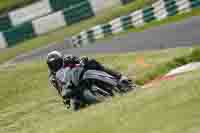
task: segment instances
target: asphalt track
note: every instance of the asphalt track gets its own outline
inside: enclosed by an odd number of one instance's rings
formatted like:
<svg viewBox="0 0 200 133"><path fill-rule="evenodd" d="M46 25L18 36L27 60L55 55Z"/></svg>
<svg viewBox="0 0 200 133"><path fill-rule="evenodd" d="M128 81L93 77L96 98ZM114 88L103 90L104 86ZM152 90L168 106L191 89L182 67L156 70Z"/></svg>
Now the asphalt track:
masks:
<svg viewBox="0 0 200 133"><path fill-rule="evenodd" d="M93 44L89 44L84 47L80 48L65 48L69 45L67 40L64 44L56 44L50 45L44 48L35 50L30 53L27 53L23 55L21 55L10 61L8 62L15 63L16 63L24 61L30 61L34 59L43 59L46 57L47 53L53 50L57 50L61 51L66 54L83 55L85 55L97 53L108 53L121 52L119 53L128 52L141 50L160 49L167 48L182 47L186 47L194 45L200 45L200 18L199 16L197 17L193 17L187 20L171 24L164 25L156 27L151 28L142 32L134 32L127 34L119 36L113 37L113 38L109 40L105 40L97 41L97 42Z"/></svg>

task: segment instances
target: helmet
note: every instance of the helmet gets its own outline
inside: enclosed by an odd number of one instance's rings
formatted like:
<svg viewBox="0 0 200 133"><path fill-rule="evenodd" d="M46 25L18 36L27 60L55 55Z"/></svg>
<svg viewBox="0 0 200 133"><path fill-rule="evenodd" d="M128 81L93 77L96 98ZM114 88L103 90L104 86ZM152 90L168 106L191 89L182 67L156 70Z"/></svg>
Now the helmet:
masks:
<svg viewBox="0 0 200 133"><path fill-rule="evenodd" d="M64 58L64 66L69 66L73 65L80 64L80 59L78 57L71 55L66 55Z"/></svg>
<svg viewBox="0 0 200 133"><path fill-rule="evenodd" d="M50 71L55 72L57 72L61 67L62 69L63 63L63 57L61 53L57 51L54 51L50 52L47 56L47 64L50 70Z"/></svg>

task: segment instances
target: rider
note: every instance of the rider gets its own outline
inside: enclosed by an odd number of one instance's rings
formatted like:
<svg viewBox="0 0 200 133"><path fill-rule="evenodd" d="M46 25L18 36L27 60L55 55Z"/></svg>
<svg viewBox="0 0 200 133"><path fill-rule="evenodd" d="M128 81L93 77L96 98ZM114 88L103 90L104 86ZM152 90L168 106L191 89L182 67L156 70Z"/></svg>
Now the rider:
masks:
<svg viewBox="0 0 200 133"><path fill-rule="evenodd" d="M88 57L85 57L79 58L75 56L69 55L65 55L65 56L60 53L61 52L55 51L51 51L47 56L47 63L49 70L49 80L52 85L57 89L58 93L62 96L64 100L64 104L69 104L70 101L65 99L63 95L60 93L62 93L58 85L58 83L56 79L56 72L60 70L61 68L70 67L72 68L78 66L82 66L86 72L86 70L91 70L91 69L103 71L117 78L119 82L119 84L123 82L128 82L128 78L119 73L108 68L104 66L94 59L88 59Z"/></svg>

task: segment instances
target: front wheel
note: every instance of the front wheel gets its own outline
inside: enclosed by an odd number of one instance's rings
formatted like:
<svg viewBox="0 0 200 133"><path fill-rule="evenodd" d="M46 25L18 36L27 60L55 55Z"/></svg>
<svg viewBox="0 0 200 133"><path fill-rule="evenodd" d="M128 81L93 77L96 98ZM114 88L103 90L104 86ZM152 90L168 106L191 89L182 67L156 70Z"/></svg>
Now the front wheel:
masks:
<svg viewBox="0 0 200 133"><path fill-rule="evenodd" d="M123 82L119 84L118 84L117 88L119 89L120 93L127 93L136 89L137 88L139 87L134 83L133 84L132 80L128 80Z"/></svg>

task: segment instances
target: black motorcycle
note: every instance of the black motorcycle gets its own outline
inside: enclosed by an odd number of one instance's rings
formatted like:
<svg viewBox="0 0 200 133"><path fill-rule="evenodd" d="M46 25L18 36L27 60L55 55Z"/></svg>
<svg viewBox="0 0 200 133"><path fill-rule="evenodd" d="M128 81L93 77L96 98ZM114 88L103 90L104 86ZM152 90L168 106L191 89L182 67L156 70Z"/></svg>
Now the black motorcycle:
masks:
<svg viewBox="0 0 200 133"><path fill-rule="evenodd" d="M71 94L64 100L68 100L70 99L69 107L71 107L75 110L78 110L89 105L98 103L104 101L106 98L115 96L117 94L123 94L128 92L136 88L136 84L135 86L130 79L128 82L120 83L120 85L118 81L116 78L109 74L105 72L96 70L90 70L84 71L84 67L77 67L73 68L64 68L59 71L56 73L56 77L59 82L61 90L61 95L65 95L65 93Z"/></svg>

